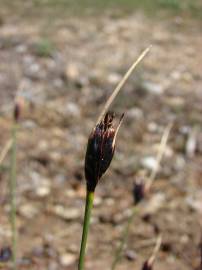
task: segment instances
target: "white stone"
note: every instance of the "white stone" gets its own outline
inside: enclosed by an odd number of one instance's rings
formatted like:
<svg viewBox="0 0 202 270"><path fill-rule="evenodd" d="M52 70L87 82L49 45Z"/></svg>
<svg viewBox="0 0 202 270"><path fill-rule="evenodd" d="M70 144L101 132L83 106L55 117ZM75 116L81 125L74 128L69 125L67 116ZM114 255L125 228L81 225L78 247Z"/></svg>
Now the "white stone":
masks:
<svg viewBox="0 0 202 270"><path fill-rule="evenodd" d="M76 260L76 256L74 254L68 253L64 253L66 254L62 254L60 258L60 262L62 266L69 266L73 264Z"/></svg>
<svg viewBox="0 0 202 270"><path fill-rule="evenodd" d="M156 158L152 156L147 156L149 157L144 157L141 161L141 165L145 168L151 170L153 170L157 168L158 164Z"/></svg>

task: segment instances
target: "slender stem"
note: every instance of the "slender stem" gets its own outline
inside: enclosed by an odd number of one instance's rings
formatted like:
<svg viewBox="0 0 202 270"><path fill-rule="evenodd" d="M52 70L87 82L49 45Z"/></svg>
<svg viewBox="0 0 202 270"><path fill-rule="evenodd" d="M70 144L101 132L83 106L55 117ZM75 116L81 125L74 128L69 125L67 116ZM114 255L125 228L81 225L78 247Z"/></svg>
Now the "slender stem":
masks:
<svg viewBox="0 0 202 270"><path fill-rule="evenodd" d="M135 205L132 209L132 212L129 218L128 219L126 224L124 228L123 234L119 245L116 251L114 259L112 263L111 270L114 270L116 267L121 258L122 253L124 248L124 245L127 241L130 226L134 218L134 217L138 211L139 208L136 206Z"/></svg>
<svg viewBox="0 0 202 270"><path fill-rule="evenodd" d="M86 247L88 234L89 228L90 223L91 211L93 207L94 196L94 192L91 192L87 191L86 200L85 211L83 227L83 231L81 244L80 253L79 259L78 270L83 270L84 268L84 263Z"/></svg>
<svg viewBox="0 0 202 270"><path fill-rule="evenodd" d="M201 241L199 246L200 248L200 265L199 269L201 269L202 270L202 234L201 237Z"/></svg>
<svg viewBox="0 0 202 270"><path fill-rule="evenodd" d="M16 270L16 240L17 236L16 225L16 153L17 129L17 125L18 124L14 123L12 131L12 141L13 141L11 149L11 160L10 179L10 203L11 207L10 218L11 222L12 238L12 261L13 265L12 269L15 270Z"/></svg>

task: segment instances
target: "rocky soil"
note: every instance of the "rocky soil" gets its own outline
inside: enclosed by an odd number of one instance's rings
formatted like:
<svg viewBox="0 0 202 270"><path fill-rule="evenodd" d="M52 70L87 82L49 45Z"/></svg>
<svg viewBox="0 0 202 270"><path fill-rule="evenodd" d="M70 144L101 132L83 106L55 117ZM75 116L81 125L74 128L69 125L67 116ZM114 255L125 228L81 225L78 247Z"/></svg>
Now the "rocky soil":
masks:
<svg viewBox="0 0 202 270"><path fill-rule="evenodd" d="M173 126L160 169L145 204L133 220L123 258L116 270L140 269L143 262L152 252L158 232L163 234L163 243L155 264L155 270L165 269L180 270L197 269L200 258L199 246L202 209L201 199L202 195L202 86L201 21L179 16L162 18L149 18L141 13L114 17L112 12L107 12L99 16L77 17L73 16L50 18L43 16L28 18L15 15L7 17L7 10L1 10L0 39L0 153L9 139L12 122L13 101L16 95L21 96L26 100L18 136L17 219L18 233L18 257L19 269L43 270L76 269L82 226L85 197L85 183L83 167L87 138L107 98L132 63L148 45L153 44L152 50L129 80L111 108L119 115L127 112L118 136L115 157L109 170L97 188L86 261L86 269L109 270L116 249L133 204L132 189L136 177L140 175L146 178L154 167L160 140L167 125L172 122ZM0 251L2 263L0 268L9 269L9 262L3 262L3 250L11 245L11 235L9 221L9 157L7 156L0 168Z"/></svg>

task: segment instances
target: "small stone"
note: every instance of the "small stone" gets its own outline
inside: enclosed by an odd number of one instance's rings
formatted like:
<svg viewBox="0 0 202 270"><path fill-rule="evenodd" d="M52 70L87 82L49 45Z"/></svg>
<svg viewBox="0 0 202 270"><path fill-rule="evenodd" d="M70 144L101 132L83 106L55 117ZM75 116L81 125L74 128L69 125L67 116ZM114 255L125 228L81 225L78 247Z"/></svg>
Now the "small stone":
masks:
<svg viewBox="0 0 202 270"><path fill-rule="evenodd" d="M192 158L194 157L196 151L197 143L197 130L195 127L189 134L186 144L185 148L187 157Z"/></svg>
<svg viewBox="0 0 202 270"><path fill-rule="evenodd" d="M159 129L158 125L154 122L150 122L148 125L148 130L151 132L157 132Z"/></svg>
<svg viewBox="0 0 202 270"><path fill-rule="evenodd" d="M162 86L159 84L151 82L145 82L143 83L143 87L148 93L152 94L159 95L163 94L164 90Z"/></svg>
<svg viewBox="0 0 202 270"><path fill-rule="evenodd" d="M68 118L70 116L79 117L81 113L80 109L78 105L72 102L71 102L67 103L67 104L64 109L64 113L67 114Z"/></svg>
<svg viewBox="0 0 202 270"><path fill-rule="evenodd" d="M56 205L53 209L53 212L60 217L66 220L74 220L80 217L81 215L80 210L77 208L67 208L67 210L64 206L60 205Z"/></svg>
<svg viewBox="0 0 202 270"><path fill-rule="evenodd" d="M49 144L46 140L42 140L38 142L38 147L41 151L45 151L49 148Z"/></svg>
<svg viewBox="0 0 202 270"><path fill-rule="evenodd" d="M19 208L19 211L22 216L26 218L31 219L38 214L39 210L32 204L23 204L25 205L21 205Z"/></svg>
<svg viewBox="0 0 202 270"><path fill-rule="evenodd" d="M51 152L50 155L51 160L55 162L59 162L61 159L61 154L55 151L53 152Z"/></svg>
<svg viewBox="0 0 202 270"><path fill-rule="evenodd" d="M125 256L129 261L133 261L136 260L137 256L137 254L132 250L126 250L125 255Z"/></svg>
<svg viewBox="0 0 202 270"><path fill-rule="evenodd" d="M69 63L66 68L65 72L66 78L71 80L74 81L79 77L79 71L77 66L73 63Z"/></svg>
<svg viewBox="0 0 202 270"><path fill-rule="evenodd" d="M94 200L94 205L95 207L101 205L102 201L103 201L101 197L96 196Z"/></svg>
<svg viewBox="0 0 202 270"><path fill-rule="evenodd" d="M179 80L180 79L182 75L180 71L177 70L173 71L170 75L171 79L175 80Z"/></svg>
<svg viewBox="0 0 202 270"><path fill-rule="evenodd" d="M127 118L131 120L138 120L142 118L143 118L143 111L141 109L137 108L131 108L127 113Z"/></svg>
<svg viewBox="0 0 202 270"><path fill-rule="evenodd" d="M141 161L141 165L145 168L151 170L153 170L157 168L158 164L158 163L155 157L149 156L148 157L144 157Z"/></svg>
<svg viewBox="0 0 202 270"><path fill-rule="evenodd" d="M71 189L69 189L65 191L65 195L69 198L75 198L76 197L76 193L75 190Z"/></svg>
<svg viewBox="0 0 202 270"><path fill-rule="evenodd" d="M50 187L48 186L43 186L39 187L36 191L36 195L39 197L45 197L49 195L50 193Z"/></svg>
<svg viewBox="0 0 202 270"><path fill-rule="evenodd" d="M109 77L107 78L109 83L113 85L118 84L118 83L121 79L122 78L120 74L116 73L111 73L107 76Z"/></svg>
<svg viewBox="0 0 202 270"><path fill-rule="evenodd" d="M23 128L31 130L32 129L36 128L37 126L36 122L30 120L26 120L25 122L24 120L22 124Z"/></svg>
<svg viewBox="0 0 202 270"><path fill-rule="evenodd" d="M73 254L69 253L66 253L62 254L60 258L60 262L62 266L67 266L65 267L72 265L74 262L75 264L76 258L77 257Z"/></svg>
<svg viewBox="0 0 202 270"><path fill-rule="evenodd" d="M165 101L166 105L167 105L176 110L181 110L185 105L185 99L181 97L167 97L169 98L165 98Z"/></svg>

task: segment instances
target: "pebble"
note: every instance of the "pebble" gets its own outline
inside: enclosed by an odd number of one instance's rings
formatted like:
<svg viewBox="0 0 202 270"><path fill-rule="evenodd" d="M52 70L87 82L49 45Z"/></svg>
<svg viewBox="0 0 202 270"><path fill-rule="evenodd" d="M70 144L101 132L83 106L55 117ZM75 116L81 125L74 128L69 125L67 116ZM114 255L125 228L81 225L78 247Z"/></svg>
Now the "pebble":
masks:
<svg viewBox="0 0 202 270"><path fill-rule="evenodd" d="M97 207L95 206L100 206L102 204L103 200L101 197L97 196L96 196L94 200L94 206Z"/></svg>
<svg viewBox="0 0 202 270"><path fill-rule="evenodd" d="M154 133L159 131L159 125L158 127L157 123L153 122L149 122L151 123L148 123L148 130L149 132L153 132Z"/></svg>
<svg viewBox="0 0 202 270"><path fill-rule="evenodd" d="M36 189L36 195L39 197L45 197L49 195L50 193L50 186L40 186L40 187Z"/></svg>
<svg viewBox="0 0 202 270"><path fill-rule="evenodd" d="M23 128L27 129L32 130L37 127L37 123L31 120L25 120L27 121L23 121L21 125L22 125Z"/></svg>
<svg viewBox="0 0 202 270"><path fill-rule="evenodd" d="M110 73L108 76L107 80L109 81L107 82L113 85L118 84L122 77L121 78L120 74L113 72L115 73Z"/></svg>
<svg viewBox="0 0 202 270"><path fill-rule="evenodd" d="M165 101L166 105L170 106L173 109L177 110L181 110L185 105L185 99L180 97L167 97L169 98L165 98Z"/></svg>
<svg viewBox="0 0 202 270"><path fill-rule="evenodd" d="M62 254L60 258L60 262L62 266L66 266L66 267L71 265L76 262L76 256L73 254L69 253L66 253Z"/></svg>
<svg viewBox="0 0 202 270"><path fill-rule="evenodd" d="M69 63L66 67L65 72L66 78L71 80L73 81L77 80L77 79L79 76L79 70L77 66L78 65L76 65L73 63Z"/></svg>
<svg viewBox="0 0 202 270"><path fill-rule="evenodd" d="M126 258L130 261L135 261L137 258L137 254L132 250L126 250L125 255Z"/></svg>
<svg viewBox="0 0 202 270"><path fill-rule="evenodd" d="M66 208L62 205L57 205L53 208L53 212L58 216L63 219L68 220L74 220L82 216L81 215L81 214L79 209L77 208Z"/></svg>
<svg viewBox="0 0 202 270"><path fill-rule="evenodd" d="M144 157L141 161L141 165L145 168L151 170L157 169L156 168L158 165L158 163L155 157L151 156L147 156L149 157Z"/></svg>
<svg viewBox="0 0 202 270"><path fill-rule="evenodd" d="M191 131L188 137L185 148L187 157L192 158L194 157L196 151L197 143L197 129L195 128L192 130Z"/></svg>
<svg viewBox="0 0 202 270"><path fill-rule="evenodd" d="M132 108L128 111L127 112L127 119L132 120L138 120L143 118L143 111L139 108Z"/></svg>
<svg viewBox="0 0 202 270"><path fill-rule="evenodd" d="M21 205L19 208L19 211L22 216L28 219L31 219L36 216L39 212L39 210L32 204L23 204L25 205Z"/></svg>
<svg viewBox="0 0 202 270"><path fill-rule="evenodd" d="M159 84L151 82L144 82L143 85L144 90L151 94L157 95L161 95L165 92L164 91L163 87Z"/></svg>
<svg viewBox="0 0 202 270"><path fill-rule="evenodd" d="M68 116L80 117L79 116L81 115L81 111L79 107L76 103L70 102L68 103L67 103L65 107L62 109L64 109L64 113Z"/></svg>

